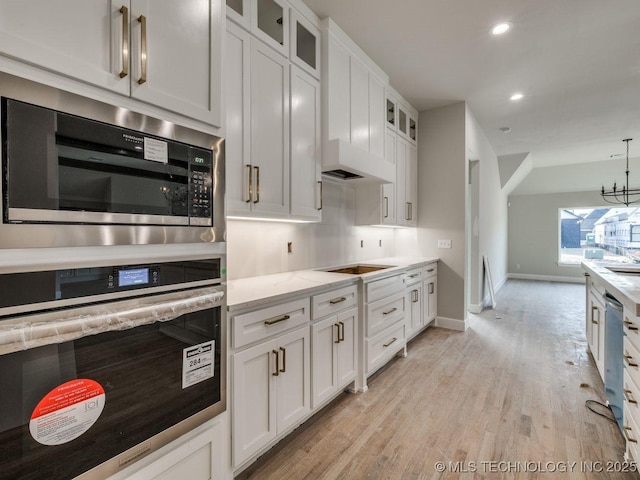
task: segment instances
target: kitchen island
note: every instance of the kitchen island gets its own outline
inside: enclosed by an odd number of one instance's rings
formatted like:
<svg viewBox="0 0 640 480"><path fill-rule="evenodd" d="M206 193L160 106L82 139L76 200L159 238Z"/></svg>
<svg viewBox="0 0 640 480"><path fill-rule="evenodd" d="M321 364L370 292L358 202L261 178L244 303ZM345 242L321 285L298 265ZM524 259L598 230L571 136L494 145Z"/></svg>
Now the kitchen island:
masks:
<svg viewBox="0 0 640 480"><path fill-rule="evenodd" d="M640 449L637 442L640 437L640 409L638 402L640 398L640 266L629 264L612 264L601 261L583 261L582 266L586 276L586 309L585 328L588 345L601 377L604 382L609 405L618 419L621 430L626 440L626 460L637 461L640 457Z"/></svg>

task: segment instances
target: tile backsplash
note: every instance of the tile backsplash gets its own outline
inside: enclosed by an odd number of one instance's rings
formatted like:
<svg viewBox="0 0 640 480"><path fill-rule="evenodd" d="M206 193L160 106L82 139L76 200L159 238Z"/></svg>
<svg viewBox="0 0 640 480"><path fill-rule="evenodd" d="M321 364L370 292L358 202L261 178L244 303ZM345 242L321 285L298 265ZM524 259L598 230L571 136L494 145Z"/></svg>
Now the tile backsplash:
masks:
<svg viewBox="0 0 640 480"><path fill-rule="evenodd" d="M290 223L244 220L229 220L227 225L228 279L234 279L309 268L319 268L397 255L405 255L410 252L396 252L396 237L402 230L380 227L355 226L355 191L353 186L327 181L324 186L323 219L321 223ZM288 253L288 242L292 242L292 252Z"/></svg>

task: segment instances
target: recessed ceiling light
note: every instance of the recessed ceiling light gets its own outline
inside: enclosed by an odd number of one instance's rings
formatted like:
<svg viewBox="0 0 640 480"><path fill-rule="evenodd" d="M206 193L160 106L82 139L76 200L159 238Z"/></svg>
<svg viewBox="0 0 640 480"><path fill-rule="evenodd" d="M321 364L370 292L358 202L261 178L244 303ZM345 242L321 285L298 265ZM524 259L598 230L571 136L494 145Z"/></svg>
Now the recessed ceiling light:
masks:
<svg viewBox="0 0 640 480"><path fill-rule="evenodd" d="M499 128L499 130L503 133L509 133L511 130L511 128L507 126L504 126Z"/></svg>
<svg viewBox="0 0 640 480"><path fill-rule="evenodd" d="M520 100L525 96L521 93L514 93L510 98L511 101L516 101Z"/></svg>
<svg viewBox="0 0 640 480"><path fill-rule="evenodd" d="M497 23L491 30L492 35L501 35L507 32L512 28L512 24L508 22Z"/></svg>

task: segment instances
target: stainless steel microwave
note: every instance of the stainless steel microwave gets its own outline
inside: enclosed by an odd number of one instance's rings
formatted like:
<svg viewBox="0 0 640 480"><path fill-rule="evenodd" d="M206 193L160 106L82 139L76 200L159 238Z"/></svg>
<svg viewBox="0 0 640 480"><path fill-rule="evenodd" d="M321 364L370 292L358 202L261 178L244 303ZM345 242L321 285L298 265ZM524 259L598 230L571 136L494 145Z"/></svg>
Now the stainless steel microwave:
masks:
<svg viewBox="0 0 640 480"><path fill-rule="evenodd" d="M2 223L0 227L0 248L187 243L224 241L224 140L218 137L5 74L0 74L2 158Z"/></svg>

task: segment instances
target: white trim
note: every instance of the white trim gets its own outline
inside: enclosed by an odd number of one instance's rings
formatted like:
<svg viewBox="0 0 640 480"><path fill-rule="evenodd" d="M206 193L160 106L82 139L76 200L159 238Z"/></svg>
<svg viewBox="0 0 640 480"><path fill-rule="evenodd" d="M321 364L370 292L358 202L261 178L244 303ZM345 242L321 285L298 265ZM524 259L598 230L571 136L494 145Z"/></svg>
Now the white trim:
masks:
<svg viewBox="0 0 640 480"><path fill-rule="evenodd" d="M567 283L571 283L584 284L585 282L584 276L578 277L555 276L551 275L522 274L513 273L509 273L507 278L514 279L532 280L539 281L562 282Z"/></svg>
<svg viewBox="0 0 640 480"><path fill-rule="evenodd" d="M465 331L468 326L468 322L465 320L443 317L437 316L435 323L436 326L453 330L461 331Z"/></svg>

